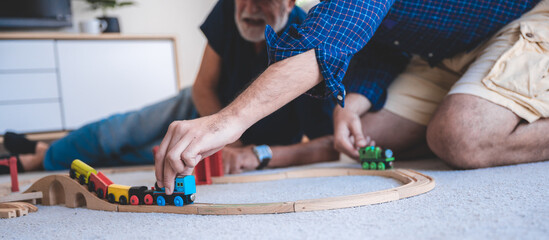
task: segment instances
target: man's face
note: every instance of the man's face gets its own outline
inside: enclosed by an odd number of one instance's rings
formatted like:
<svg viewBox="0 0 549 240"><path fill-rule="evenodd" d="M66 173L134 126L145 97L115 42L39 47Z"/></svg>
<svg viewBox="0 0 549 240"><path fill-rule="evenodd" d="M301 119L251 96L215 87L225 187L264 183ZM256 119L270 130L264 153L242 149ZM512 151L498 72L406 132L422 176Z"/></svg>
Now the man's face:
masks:
<svg viewBox="0 0 549 240"><path fill-rule="evenodd" d="M285 26L288 19L288 15L292 9L295 3L295 0L235 0L235 21L238 29L242 37L246 40L252 42L259 42L264 40L264 33L265 27L268 23L277 32L281 30Z"/></svg>

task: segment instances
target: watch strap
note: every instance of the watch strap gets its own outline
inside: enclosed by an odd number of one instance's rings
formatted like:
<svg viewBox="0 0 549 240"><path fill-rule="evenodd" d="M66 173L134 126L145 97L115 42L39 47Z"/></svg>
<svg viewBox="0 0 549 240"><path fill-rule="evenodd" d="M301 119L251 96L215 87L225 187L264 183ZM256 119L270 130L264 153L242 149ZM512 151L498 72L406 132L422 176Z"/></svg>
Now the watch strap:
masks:
<svg viewBox="0 0 549 240"><path fill-rule="evenodd" d="M272 152L269 146L267 145L259 145L261 146L257 146L253 147L253 151L260 163L258 167L255 169L260 170L266 167L269 163L272 158Z"/></svg>

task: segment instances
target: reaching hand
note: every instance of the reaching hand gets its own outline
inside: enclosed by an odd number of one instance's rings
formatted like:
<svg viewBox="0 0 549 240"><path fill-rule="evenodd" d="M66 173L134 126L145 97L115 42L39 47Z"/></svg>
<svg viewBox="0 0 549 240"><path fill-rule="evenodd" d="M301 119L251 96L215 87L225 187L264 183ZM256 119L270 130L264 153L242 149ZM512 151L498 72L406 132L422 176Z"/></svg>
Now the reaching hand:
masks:
<svg viewBox="0 0 549 240"><path fill-rule="evenodd" d="M230 174L235 174L240 173L244 170L252 170L256 169L259 165L259 160L253 152L252 147L254 146L250 145L245 147L227 147L223 148L222 153L223 158L224 172Z"/></svg>
<svg viewBox="0 0 549 240"><path fill-rule="evenodd" d="M335 149L355 159L359 159L358 149L369 145L376 145L369 137L364 138L360 116L370 108L370 102L363 96L358 94L350 93L346 99L346 107L342 108L338 105L334 110L333 116L334 122L334 145Z"/></svg>
<svg viewBox="0 0 549 240"><path fill-rule="evenodd" d="M224 146L237 140L244 131L245 127L239 124L238 121L231 121L231 119L220 114L215 114L209 116L187 121L176 121L171 123L158 151L155 155L155 173L158 185L166 188L166 194L172 194L174 186L174 179L179 175L191 175L194 167L202 159L220 150Z"/></svg>

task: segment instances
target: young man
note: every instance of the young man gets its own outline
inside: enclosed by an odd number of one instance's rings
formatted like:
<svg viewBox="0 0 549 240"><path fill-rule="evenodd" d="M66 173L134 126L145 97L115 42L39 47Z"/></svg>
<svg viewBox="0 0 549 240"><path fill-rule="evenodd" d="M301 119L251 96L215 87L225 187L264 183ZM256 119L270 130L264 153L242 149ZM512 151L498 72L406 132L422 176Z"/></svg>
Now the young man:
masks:
<svg viewBox="0 0 549 240"><path fill-rule="evenodd" d="M367 144L365 136L371 136L379 144L411 156L423 145L426 150L426 138L433 151L447 163L460 168L475 168L517 163L540 161L549 158L548 142L547 84L543 81L547 77L548 1L530 0L512 1L350 1L323 1L310 11L306 20L299 26L292 26L279 37L268 27L266 32L270 58L273 64L230 105L216 114L191 121L172 123L155 157L158 180L163 181L170 190L174 175L187 171L201 159L236 139L252 124L306 91L316 95L329 96L340 104L334 112L335 147L348 155L356 156L356 149ZM440 101L442 105L429 124L427 138L425 132L431 115ZM388 86L395 81L389 90L386 109L376 112L367 112L383 109ZM445 92L459 79L450 95L444 99ZM522 119L533 122L526 125Z"/></svg>
<svg viewBox="0 0 549 240"><path fill-rule="evenodd" d="M208 41L199 71L193 87L184 89L175 97L130 113L115 115L95 123L88 124L54 143L49 147L43 143L37 144L37 154L19 156L24 166L38 167L43 164L46 170L68 169L72 160L77 158L93 166L103 166L141 164L151 164L153 159L151 148L159 144L170 123L176 120L187 120L215 113L228 104L268 66L268 59L263 35L266 24L273 26L280 33L291 24L300 24L305 17L305 13L298 7L294 7L295 1L290 0L249 1L245 0L220 0L201 27ZM303 96L291 102L248 129L242 136L223 150L223 158L226 172L233 173L264 167L278 167L338 159L338 153L333 149L332 124L331 116L333 103ZM304 135L312 140L301 144Z"/></svg>

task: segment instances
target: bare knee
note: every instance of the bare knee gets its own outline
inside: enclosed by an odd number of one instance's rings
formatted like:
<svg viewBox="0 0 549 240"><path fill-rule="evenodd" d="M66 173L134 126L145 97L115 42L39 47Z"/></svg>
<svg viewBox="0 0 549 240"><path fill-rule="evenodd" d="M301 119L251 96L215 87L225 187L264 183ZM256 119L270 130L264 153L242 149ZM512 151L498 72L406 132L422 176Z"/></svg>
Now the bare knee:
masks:
<svg viewBox="0 0 549 240"><path fill-rule="evenodd" d="M458 131L449 124L440 125L440 122L432 122L435 124L429 125L427 132L427 142L430 149L442 160L452 167L459 169L471 169L487 167L485 157L479 146L475 140L471 139L465 133Z"/></svg>
<svg viewBox="0 0 549 240"><path fill-rule="evenodd" d="M486 167L490 167L494 161L492 152L496 150L497 138L486 126L482 118L483 114L475 111L481 111L475 107L472 97L463 95L451 95L443 102L433 117L427 128L427 132L426 136L429 147L435 154L449 165L455 168L462 169L473 169Z"/></svg>

